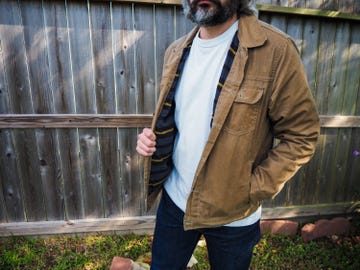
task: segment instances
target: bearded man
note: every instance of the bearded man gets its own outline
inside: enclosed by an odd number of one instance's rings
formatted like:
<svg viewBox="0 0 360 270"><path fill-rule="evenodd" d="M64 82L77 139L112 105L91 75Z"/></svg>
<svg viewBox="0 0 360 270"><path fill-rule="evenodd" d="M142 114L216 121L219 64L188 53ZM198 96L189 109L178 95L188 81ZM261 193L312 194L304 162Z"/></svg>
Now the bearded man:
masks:
<svg viewBox="0 0 360 270"><path fill-rule="evenodd" d="M194 30L170 45L165 54L159 101L155 111L152 127L146 128L138 136L136 151L145 158L144 174L149 208L162 190L162 196L158 209L152 251L152 270L184 270L200 237L205 236L210 264L212 270L227 270L248 269L251 261L253 249L260 238L259 221L261 217L261 202L274 197L303 164L309 161L313 154L319 133L319 119L298 52L292 40L286 35L257 19L248 5L248 0L184 0L183 5L186 16L198 25ZM275 138L280 142L274 147L273 142Z"/></svg>

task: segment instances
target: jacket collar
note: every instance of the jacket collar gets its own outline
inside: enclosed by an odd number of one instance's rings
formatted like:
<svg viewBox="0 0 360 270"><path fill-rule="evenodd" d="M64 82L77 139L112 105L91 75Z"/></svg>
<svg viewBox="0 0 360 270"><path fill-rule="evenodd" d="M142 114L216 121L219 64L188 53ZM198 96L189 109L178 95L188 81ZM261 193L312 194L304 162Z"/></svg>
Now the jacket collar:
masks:
<svg viewBox="0 0 360 270"><path fill-rule="evenodd" d="M255 14L250 16L243 16L239 19L238 36L240 43L241 47L249 48L253 48L261 46L266 42L267 38L265 34L262 29L261 22L256 18ZM199 30L197 25L186 37L182 43L180 43L177 49L178 53L182 53L182 49L190 44Z"/></svg>
<svg viewBox="0 0 360 270"><path fill-rule="evenodd" d="M251 16L242 16L239 20L238 37L240 41L241 46L244 47L249 48L253 48L261 46L266 42L267 38L264 32L263 32L261 24L257 18L253 15Z"/></svg>

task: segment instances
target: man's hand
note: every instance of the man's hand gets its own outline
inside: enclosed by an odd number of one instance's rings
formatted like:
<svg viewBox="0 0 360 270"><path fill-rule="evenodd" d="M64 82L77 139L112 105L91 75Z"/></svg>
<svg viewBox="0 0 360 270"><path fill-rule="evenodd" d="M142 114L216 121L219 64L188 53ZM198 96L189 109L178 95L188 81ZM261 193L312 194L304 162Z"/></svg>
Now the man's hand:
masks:
<svg viewBox="0 0 360 270"><path fill-rule="evenodd" d="M148 156L152 156L153 154L156 150L156 136L152 130L148 128L144 128L142 132L138 136L137 145L136 150L140 155L148 157Z"/></svg>

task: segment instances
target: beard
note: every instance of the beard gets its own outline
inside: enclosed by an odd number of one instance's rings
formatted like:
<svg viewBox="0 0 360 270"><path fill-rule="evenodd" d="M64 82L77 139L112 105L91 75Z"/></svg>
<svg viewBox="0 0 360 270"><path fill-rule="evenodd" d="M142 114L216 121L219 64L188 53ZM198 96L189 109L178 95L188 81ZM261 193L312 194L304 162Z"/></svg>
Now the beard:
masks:
<svg viewBox="0 0 360 270"><path fill-rule="evenodd" d="M228 0L223 4L218 0L208 0L215 5L214 9L209 6L198 6L200 0L194 0L191 4L189 0L183 0L183 4L184 14L192 21L198 25L204 27L213 26L221 24L225 22L235 14L237 13L237 0Z"/></svg>

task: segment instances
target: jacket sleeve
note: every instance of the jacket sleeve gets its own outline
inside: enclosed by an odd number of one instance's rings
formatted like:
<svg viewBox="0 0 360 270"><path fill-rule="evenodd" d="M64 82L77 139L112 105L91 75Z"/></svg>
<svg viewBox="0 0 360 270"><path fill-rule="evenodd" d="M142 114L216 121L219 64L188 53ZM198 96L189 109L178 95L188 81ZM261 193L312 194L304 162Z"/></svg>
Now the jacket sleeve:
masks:
<svg viewBox="0 0 360 270"><path fill-rule="evenodd" d="M268 110L268 114L274 138L278 139L279 143L272 149L269 152L266 158L253 171L251 182L251 192L250 196L252 201L260 201L271 198L281 191L284 185L298 170L301 166L309 161L313 155L315 150L317 141L320 131L320 122L313 98L310 91L302 63L295 45L289 38L279 55L279 61L275 70L274 82Z"/></svg>

